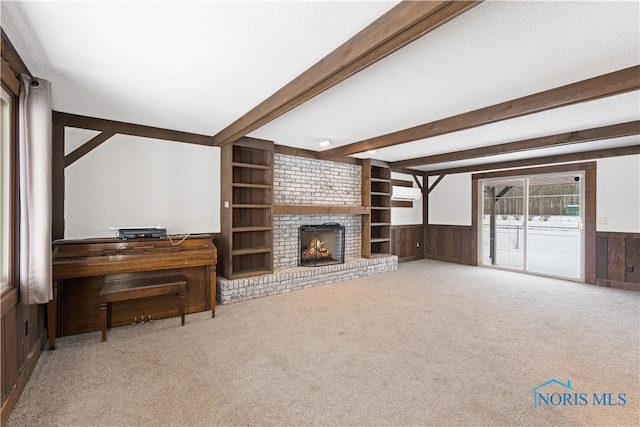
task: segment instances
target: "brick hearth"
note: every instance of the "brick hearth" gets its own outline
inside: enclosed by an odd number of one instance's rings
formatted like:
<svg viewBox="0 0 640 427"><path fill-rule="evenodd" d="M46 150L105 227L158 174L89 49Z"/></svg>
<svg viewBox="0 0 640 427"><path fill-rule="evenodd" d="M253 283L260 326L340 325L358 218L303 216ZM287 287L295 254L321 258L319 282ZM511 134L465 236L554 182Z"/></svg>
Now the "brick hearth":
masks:
<svg viewBox="0 0 640 427"><path fill-rule="evenodd" d="M360 258L348 260L343 264L317 267L294 267L277 270L272 274L242 279L228 280L222 277L217 278L217 299L219 303L224 304L242 301L260 297L284 293L293 290L302 289L371 275L397 269L397 256L390 256L367 259Z"/></svg>

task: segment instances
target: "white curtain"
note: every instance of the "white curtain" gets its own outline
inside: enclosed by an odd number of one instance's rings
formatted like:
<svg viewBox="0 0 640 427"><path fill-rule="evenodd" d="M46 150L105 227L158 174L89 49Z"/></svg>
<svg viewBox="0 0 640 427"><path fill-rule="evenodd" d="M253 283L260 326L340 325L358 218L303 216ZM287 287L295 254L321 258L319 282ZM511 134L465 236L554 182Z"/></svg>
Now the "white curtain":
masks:
<svg viewBox="0 0 640 427"><path fill-rule="evenodd" d="M20 212L19 218L20 228L20 269L19 273L20 287L20 299L23 304L36 304L47 303L52 297L51 218L51 170L52 158L51 154L52 116L50 82L37 78L38 85L32 84L32 79L24 73L21 77L21 86L19 108L19 186Z"/></svg>

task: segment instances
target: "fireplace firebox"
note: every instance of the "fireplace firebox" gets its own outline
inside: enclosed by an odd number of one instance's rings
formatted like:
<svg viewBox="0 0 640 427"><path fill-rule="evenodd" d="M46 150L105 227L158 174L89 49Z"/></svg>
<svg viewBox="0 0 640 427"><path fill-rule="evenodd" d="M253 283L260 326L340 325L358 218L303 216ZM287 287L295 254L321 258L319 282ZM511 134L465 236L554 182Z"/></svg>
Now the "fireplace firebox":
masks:
<svg viewBox="0 0 640 427"><path fill-rule="evenodd" d="M299 228L299 251L300 255L298 265L301 266L320 266L344 263L345 245L345 226L335 223L326 223L319 225L304 225Z"/></svg>

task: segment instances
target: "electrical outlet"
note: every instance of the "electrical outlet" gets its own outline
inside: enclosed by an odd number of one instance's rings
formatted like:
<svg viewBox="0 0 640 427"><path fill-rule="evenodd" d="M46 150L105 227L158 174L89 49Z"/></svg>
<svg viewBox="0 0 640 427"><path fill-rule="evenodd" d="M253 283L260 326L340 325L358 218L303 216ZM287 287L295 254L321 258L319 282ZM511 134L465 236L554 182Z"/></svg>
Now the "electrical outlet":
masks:
<svg viewBox="0 0 640 427"><path fill-rule="evenodd" d="M626 272L629 273L634 273L634 265L630 264L626 266Z"/></svg>
<svg viewBox="0 0 640 427"><path fill-rule="evenodd" d="M608 224L608 217L598 217L597 219L597 223L600 224Z"/></svg>

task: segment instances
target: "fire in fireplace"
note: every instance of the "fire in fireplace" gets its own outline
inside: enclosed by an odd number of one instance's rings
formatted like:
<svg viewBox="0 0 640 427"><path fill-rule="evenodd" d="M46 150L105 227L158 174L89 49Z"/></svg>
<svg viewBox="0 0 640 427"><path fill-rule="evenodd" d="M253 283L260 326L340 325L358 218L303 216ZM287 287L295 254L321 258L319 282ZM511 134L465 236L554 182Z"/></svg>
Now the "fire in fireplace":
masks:
<svg viewBox="0 0 640 427"><path fill-rule="evenodd" d="M300 227L299 233L300 256L298 266L315 266L336 264L340 264L344 263L345 244L345 226L335 223L326 223L319 225L304 225Z"/></svg>

